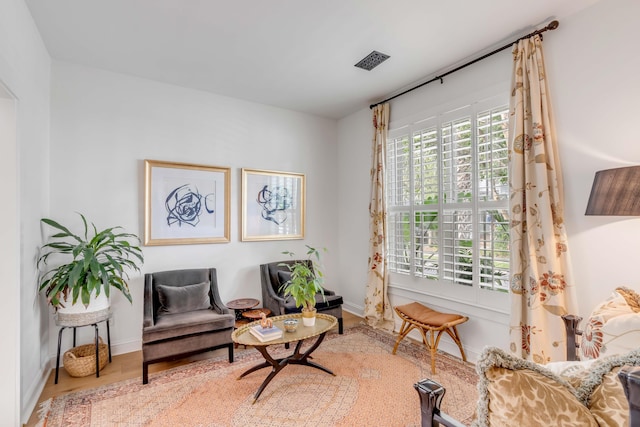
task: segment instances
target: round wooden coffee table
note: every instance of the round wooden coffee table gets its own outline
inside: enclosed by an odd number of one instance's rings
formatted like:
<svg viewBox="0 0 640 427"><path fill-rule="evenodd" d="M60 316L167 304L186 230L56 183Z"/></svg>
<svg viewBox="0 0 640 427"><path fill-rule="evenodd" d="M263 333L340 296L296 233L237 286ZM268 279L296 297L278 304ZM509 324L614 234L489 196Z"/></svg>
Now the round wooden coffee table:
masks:
<svg viewBox="0 0 640 427"><path fill-rule="evenodd" d="M270 367L271 371L254 395L253 404L273 378L285 367L290 364L304 365L315 368L335 376L331 370L311 360L311 355L320 345L328 331L337 324L337 319L330 315L318 313L316 317L315 325L308 327L300 324L294 332L283 332L281 337L270 341L262 342L251 333L250 328L259 324L259 322L252 322L235 330L232 334L232 339L235 343L253 347L261 353L266 361L250 368L238 377L238 380L255 371ZM274 345L287 344L297 342L292 354L282 358L273 358L268 351L268 347ZM284 320L289 319L295 319L302 324L302 313L277 316L272 318L274 326L284 331ZM302 353L301 349L303 341L315 338L315 342Z"/></svg>

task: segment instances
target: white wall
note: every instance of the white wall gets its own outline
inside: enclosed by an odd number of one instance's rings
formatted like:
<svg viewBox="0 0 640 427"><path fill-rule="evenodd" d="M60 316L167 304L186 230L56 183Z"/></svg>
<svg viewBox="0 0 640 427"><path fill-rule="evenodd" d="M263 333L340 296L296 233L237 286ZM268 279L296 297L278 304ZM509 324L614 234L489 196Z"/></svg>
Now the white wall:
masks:
<svg viewBox="0 0 640 427"><path fill-rule="evenodd" d="M634 272L640 258L640 218L628 218L584 215L595 172L599 170L640 164L640 140L636 127L640 113L640 82L638 78L640 59L633 47L640 35L637 19L640 14L640 2L633 0L613 0L599 3L577 15L562 21L559 28L545 40L547 70L552 87L565 186L565 215L578 297L580 314L586 318L594 305L608 296L616 286L626 285L640 291L640 277Z"/></svg>
<svg viewBox="0 0 640 427"><path fill-rule="evenodd" d="M20 299L20 273L19 204L18 148L16 126L16 103L14 98L0 83L0 138L2 154L0 161L0 191L3 195L3 200L9 208L0 213L0 221L11 226L0 230L0 240L4 243L0 248L0 271L2 271L2 281L7 285L4 292L4 296L9 302L0 313L0 324L6 325L8 333L4 336L10 351L0 353L0 375L8 380L2 389L9 398L0 403L0 413L7 415L4 421L11 421L15 423L19 418L20 374L20 307L18 303Z"/></svg>
<svg viewBox="0 0 640 427"><path fill-rule="evenodd" d="M640 60L630 48L640 35L635 17L640 16L640 3L634 0L613 0L599 3L573 16L561 17L559 29L546 34L544 43L548 78L551 84L565 185L566 222L578 294L579 314L586 318L592 307L607 296L617 286L625 284L640 291L640 279L630 274L640 255L640 219L617 219L613 217L585 217L584 212L595 170L640 164L640 147L634 129L639 111L640 84L637 78ZM339 236L340 253L349 254L350 259L362 259L366 266L368 229L356 212L367 212L368 204L370 158L354 155L370 148L372 134L370 109L364 109L339 121L339 142L341 201L348 209L340 210L340 230L350 231ZM431 84L391 102L391 121L422 111L457 97L466 90L493 85L511 77L511 55L507 50L445 79L445 84ZM459 328L467 355L473 360L486 344L508 348L508 306L502 313L482 310L458 302L435 297L428 292L417 294L396 286L391 289L391 304L401 304L412 299L422 301L439 309L456 311L469 314L471 321ZM361 286L349 294L353 297L363 297L366 272L342 262L339 274L351 286ZM457 355L457 347L446 337L441 344L442 349Z"/></svg>
<svg viewBox="0 0 640 427"><path fill-rule="evenodd" d="M118 225L142 238L144 227L144 159L149 159L231 167L231 242L219 244L158 246L143 248L145 259L143 273L180 268L217 266L221 297L225 302L239 297L261 298L259 264L288 258L281 251L292 250L303 257L305 244L328 248L324 261L327 272L327 286L339 289L334 272L338 257L337 232L337 176L335 170L337 131L335 121L150 81L54 61L52 77L51 175L51 217L78 230L82 223L75 212L81 212L99 228ZM240 242L240 181L242 167L305 173L307 183L306 239L302 240L263 242ZM130 282L133 299L133 306L118 293L113 298L112 346L115 354L137 350L141 347L143 277L134 274ZM52 325L49 337L49 355L55 355L57 329ZM64 347L71 347L71 333L64 335ZM83 328L84 340L90 340L91 328Z"/></svg>
<svg viewBox="0 0 640 427"><path fill-rule="evenodd" d="M3 130L1 135L0 176L3 198L3 208L0 212L2 252L2 264L0 274L5 296L0 323L4 331L0 361L0 425L18 425L29 416L44 383L43 356L42 351L47 339L45 326L42 322L42 308L37 297L34 264L37 248L41 243L39 219L48 210L48 155L50 59L27 8L22 0L6 0L0 6L0 82L6 89L2 102Z"/></svg>
<svg viewBox="0 0 640 427"><path fill-rule="evenodd" d="M368 108L339 121L338 138L340 142L338 149L338 173L340 186L338 203L340 215L338 228L339 232L339 274L343 288L344 307L350 311L361 315L364 310L365 287L368 267L369 225L369 214L368 210L370 193L369 189L371 161L372 131L367 125L372 124L372 114Z"/></svg>

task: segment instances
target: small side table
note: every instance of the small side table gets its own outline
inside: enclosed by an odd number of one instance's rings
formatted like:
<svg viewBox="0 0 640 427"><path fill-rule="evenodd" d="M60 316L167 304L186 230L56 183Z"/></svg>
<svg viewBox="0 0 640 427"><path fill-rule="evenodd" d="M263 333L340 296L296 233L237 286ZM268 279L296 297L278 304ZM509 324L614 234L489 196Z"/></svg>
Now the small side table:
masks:
<svg viewBox="0 0 640 427"><path fill-rule="evenodd" d="M266 308L258 308L254 309L245 311L242 312L242 317L249 319L250 323L251 322L262 319L261 318L262 314L265 314L266 317L269 317L272 313L270 309Z"/></svg>
<svg viewBox="0 0 640 427"><path fill-rule="evenodd" d="M56 361L56 371L54 384L58 383L60 357L61 349L62 332L67 328L73 328L73 347L76 347L76 328L87 326L94 326L95 332L95 344L96 366L96 378L99 378L100 369L99 358L99 336L98 323L106 322L107 336L109 362L112 362L112 357L110 341L110 329L108 320L111 318L112 314L110 310L105 310L105 312L101 313L94 317L85 319L61 319L56 315L55 317L56 325L60 327L58 335L58 343Z"/></svg>
<svg viewBox="0 0 640 427"><path fill-rule="evenodd" d="M234 300L227 302L226 304L227 307L234 310L236 322L242 319L242 313L245 311L250 310L256 307L260 304L259 300L251 298L243 298Z"/></svg>
<svg viewBox="0 0 640 427"><path fill-rule="evenodd" d="M251 298L241 298L230 301L226 304L227 307L234 310L235 316L235 329L243 326L249 322L247 318L243 318L242 313L252 309L260 304L259 300ZM234 348L238 348L238 344L234 342Z"/></svg>

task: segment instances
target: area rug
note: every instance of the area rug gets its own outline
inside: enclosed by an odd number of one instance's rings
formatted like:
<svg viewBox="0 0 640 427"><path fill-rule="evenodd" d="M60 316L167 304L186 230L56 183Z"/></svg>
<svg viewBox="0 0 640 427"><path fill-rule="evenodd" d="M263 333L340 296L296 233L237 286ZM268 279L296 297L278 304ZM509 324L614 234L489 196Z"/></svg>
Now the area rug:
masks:
<svg viewBox="0 0 640 427"><path fill-rule="evenodd" d="M345 330L344 336L331 332L313 355L314 361L332 370L336 376L306 366L288 365L271 382L254 404L253 395L269 373L271 368L261 369L237 380L240 374L264 359L256 350L238 352L235 363L229 364L224 356L197 362L150 375L149 385L142 385L140 378L60 396L43 403L42 425L49 427L97 426L258 426L419 426L421 422L419 397L413 386L418 380L432 378L447 388L442 410L462 422L469 425L475 412L477 376L473 365L440 352L436 360L437 373L431 376L429 355L424 346L406 339L400 345L396 355L391 354L395 336L362 325ZM292 352L281 346L274 346L273 357L282 357Z"/></svg>

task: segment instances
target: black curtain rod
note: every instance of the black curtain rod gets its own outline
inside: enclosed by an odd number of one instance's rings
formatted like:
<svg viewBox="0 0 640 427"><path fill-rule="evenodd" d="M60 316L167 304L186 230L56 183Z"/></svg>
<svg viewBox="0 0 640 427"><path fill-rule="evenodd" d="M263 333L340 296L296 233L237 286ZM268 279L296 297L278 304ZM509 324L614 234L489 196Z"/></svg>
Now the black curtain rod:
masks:
<svg viewBox="0 0 640 427"><path fill-rule="evenodd" d="M370 105L370 109L372 109L378 105L385 103L428 84L437 81L443 82L443 78L453 73L493 55L510 47L521 40L526 39L545 32L549 30L554 30L559 27L559 22L556 20L552 20L548 25L543 28L521 37L516 40L509 43L490 52L470 61L455 68L418 85L386 99L382 101Z"/></svg>

